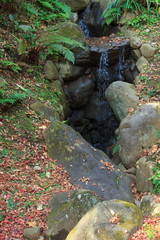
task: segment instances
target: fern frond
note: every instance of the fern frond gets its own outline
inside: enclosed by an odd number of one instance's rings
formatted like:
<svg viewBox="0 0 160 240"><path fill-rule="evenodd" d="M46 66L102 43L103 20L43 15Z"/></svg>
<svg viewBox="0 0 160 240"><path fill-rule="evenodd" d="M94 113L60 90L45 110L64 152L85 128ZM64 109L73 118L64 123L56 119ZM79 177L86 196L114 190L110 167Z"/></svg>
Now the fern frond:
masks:
<svg viewBox="0 0 160 240"><path fill-rule="evenodd" d="M24 39L23 39L19 42L18 51L19 56L20 55L24 54L26 49L28 46L27 41Z"/></svg>
<svg viewBox="0 0 160 240"><path fill-rule="evenodd" d="M63 55L67 60L72 62L73 63L75 62L75 58L73 52L68 49L69 48L62 46L64 45L58 44L52 44L47 48L51 49L50 48L54 51L58 52L58 53Z"/></svg>
<svg viewBox="0 0 160 240"><path fill-rule="evenodd" d="M29 15L38 15L38 12L37 11L31 3L27 2L27 4L25 1L24 5L24 9L25 8Z"/></svg>
<svg viewBox="0 0 160 240"><path fill-rule="evenodd" d="M40 2L44 7L48 8L53 11L55 11L55 9L51 3L46 1L38 0L38 2Z"/></svg>

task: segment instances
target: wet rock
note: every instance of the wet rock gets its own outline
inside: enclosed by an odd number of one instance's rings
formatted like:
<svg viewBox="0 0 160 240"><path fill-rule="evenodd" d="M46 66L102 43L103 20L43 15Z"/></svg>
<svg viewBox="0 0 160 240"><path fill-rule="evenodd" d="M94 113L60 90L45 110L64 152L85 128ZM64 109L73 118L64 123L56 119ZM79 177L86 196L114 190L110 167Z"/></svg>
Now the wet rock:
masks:
<svg viewBox="0 0 160 240"><path fill-rule="evenodd" d="M103 36L104 31L104 27L102 27L102 21L101 14L102 16L102 11L100 7L100 4L98 3L92 3L91 2L89 11L86 12L84 20L83 19L84 24L86 24L88 28L89 32L89 36L92 37L99 37Z"/></svg>
<svg viewBox="0 0 160 240"><path fill-rule="evenodd" d="M98 92L94 91L89 99L88 103L87 104L84 108L85 113L85 117L89 119L97 120L97 117L99 105L99 96Z"/></svg>
<svg viewBox="0 0 160 240"><path fill-rule="evenodd" d="M118 170L118 169L103 152L93 147L82 138L79 133L75 132L73 129L66 125L61 123L53 123L45 132L45 139L48 151L50 157L57 160L57 164L62 164L64 168L68 171L72 182L76 185L78 185L83 188L96 192L99 196L105 200L113 199L113 198L126 200L132 202L133 200L131 192L130 180L127 178L123 172ZM105 161L108 167L103 166Z"/></svg>
<svg viewBox="0 0 160 240"><path fill-rule="evenodd" d="M102 52L103 52L107 51L108 53L109 65L111 65L115 64L119 62L119 56L122 52L122 49L124 49L124 58L126 58L129 56L130 52L130 44L128 39L120 38L120 41L117 42L114 38L110 38L106 37L102 39L103 38L99 38L93 37L95 38L89 38L91 39L87 40L87 45L90 50L90 59L89 64L93 66L99 66L99 64Z"/></svg>
<svg viewBox="0 0 160 240"><path fill-rule="evenodd" d="M49 199L49 207L51 208L51 212L48 217L47 220L47 224L48 228L45 233L46 237L50 239L52 239L65 240L68 234L71 230L78 222L84 215L88 210L97 204L101 200L95 194L95 193L88 190L74 190L76 191L71 191L70 194L66 193L60 193L55 195Z"/></svg>
<svg viewBox="0 0 160 240"><path fill-rule="evenodd" d="M133 83L134 79L132 72L128 69L125 69L122 74L126 82L131 83Z"/></svg>
<svg viewBox="0 0 160 240"><path fill-rule="evenodd" d="M142 225L143 217L141 212L139 208L135 205L127 202L116 200L109 200L111 201L106 201L99 203L84 215L76 226L72 230L67 237L66 240L84 240L88 239L101 240L101 239L106 240L114 240L121 239L128 240L133 233ZM114 224L117 223L119 224Z"/></svg>
<svg viewBox="0 0 160 240"><path fill-rule="evenodd" d="M83 124L84 112L83 110L75 110L72 114L71 119L72 123L76 126L81 126Z"/></svg>
<svg viewBox="0 0 160 240"><path fill-rule="evenodd" d="M59 65L59 73L65 82L66 81L71 81L76 79L80 77L84 74L85 70L85 68L78 66L76 66L72 64L67 61L65 62L61 62Z"/></svg>
<svg viewBox="0 0 160 240"><path fill-rule="evenodd" d="M145 149L152 145L158 140L156 136L160 128L160 103L157 103L153 102L155 103L150 103L142 105L141 107L134 112L131 116L127 116L127 117L123 119L119 127L120 135L120 140L118 141L119 149L118 153L124 166L127 168L135 167L136 162L140 159L140 157L144 150Z"/></svg>
<svg viewBox="0 0 160 240"><path fill-rule="evenodd" d="M87 77L83 77L69 83L66 83L65 90L66 99L68 102L70 107L75 108L77 108L83 106L88 102L89 98L93 92L94 84L91 78Z"/></svg>

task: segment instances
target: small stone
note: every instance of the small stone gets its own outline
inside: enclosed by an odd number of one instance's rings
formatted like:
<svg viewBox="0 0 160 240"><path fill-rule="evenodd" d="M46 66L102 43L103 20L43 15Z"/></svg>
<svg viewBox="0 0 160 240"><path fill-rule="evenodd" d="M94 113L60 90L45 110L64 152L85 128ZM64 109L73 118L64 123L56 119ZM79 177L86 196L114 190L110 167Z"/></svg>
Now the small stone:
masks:
<svg viewBox="0 0 160 240"><path fill-rule="evenodd" d="M41 234L40 228L25 228L23 232L23 236L28 239L31 240L38 240L40 238L40 234Z"/></svg>
<svg viewBox="0 0 160 240"><path fill-rule="evenodd" d="M139 38L135 36L133 36L130 41L130 44L131 48L136 48L136 49L140 47L141 46L141 42Z"/></svg>
<svg viewBox="0 0 160 240"><path fill-rule="evenodd" d="M41 167L39 166L35 166L34 169L36 171L40 171L41 169Z"/></svg>

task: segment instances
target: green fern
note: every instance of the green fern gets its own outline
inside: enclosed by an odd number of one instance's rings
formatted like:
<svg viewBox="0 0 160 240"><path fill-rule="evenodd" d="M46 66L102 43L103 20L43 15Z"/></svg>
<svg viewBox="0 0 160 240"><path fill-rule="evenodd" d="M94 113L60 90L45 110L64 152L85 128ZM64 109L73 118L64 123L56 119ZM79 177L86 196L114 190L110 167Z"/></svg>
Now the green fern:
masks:
<svg viewBox="0 0 160 240"><path fill-rule="evenodd" d="M73 52L69 50L69 49L65 47L61 44L52 44L48 46L48 50L50 53L51 54L55 54L56 51L58 54L62 54L67 60L72 62L73 63L75 62L75 58ZM52 51L49 50L51 49Z"/></svg>
<svg viewBox="0 0 160 240"><path fill-rule="evenodd" d="M23 6L24 6L25 9L29 15L38 15L38 13L36 9L31 3L27 2L25 2Z"/></svg>
<svg viewBox="0 0 160 240"><path fill-rule="evenodd" d="M56 31L51 34L53 35L48 36L47 39L45 39L41 40L41 44L51 53L52 52L54 55L54 52L57 53L62 54L67 60L73 62L74 64L75 58L73 53L74 52L70 51L76 47L80 47L79 48L85 49L85 48L82 43L79 42L73 39L72 39L59 35L56 34ZM51 48L54 51L50 51Z"/></svg>
<svg viewBox="0 0 160 240"><path fill-rule="evenodd" d="M2 97L0 97L0 104L15 104L16 102L24 100L28 95L29 94L24 93L20 93L14 92L10 94L9 94L7 98L4 94L4 92Z"/></svg>
<svg viewBox="0 0 160 240"><path fill-rule="evenodd" d="M114 20L118 20L120 15L121 15L121 10L118 8L112 8L107 11L102 15L104 19L102 25L107 24L105 25L110 25L113 21Z"/></svg>

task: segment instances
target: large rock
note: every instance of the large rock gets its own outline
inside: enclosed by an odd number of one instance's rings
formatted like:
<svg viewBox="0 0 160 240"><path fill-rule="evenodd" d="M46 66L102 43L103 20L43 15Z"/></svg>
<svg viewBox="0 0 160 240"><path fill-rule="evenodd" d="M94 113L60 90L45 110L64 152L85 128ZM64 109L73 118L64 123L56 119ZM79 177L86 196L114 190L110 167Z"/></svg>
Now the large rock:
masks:
<svg viewBox="0 0 160 240"><path fill-rule="evenodd" d="M97 204L97 205L84 215L84 216L68 235L66 240L92 240L90 239L97 240L128 240L133 233L142 225L143 216L139 208L135 205L127 202L115 200L109 200L111 201L106 201Z"/></svg>
<svg viewBox="0 0 160 240"><path fill-rule="evenodd" d="M149 44L148 43L144 43L141 47L140 50L143 56L148 59L151 58L154 54L156 50L156 49Z"/></svg>
<svg viewBox="0 0 160 240"><path fill-rule="evenodd" d="M136 187L138 192L151 192L153 189L153 185L151 180L148 179L153 176L154 172L153 171L154 163L150 161L147 161L146 157L143 157L137 161L136 166Z"/></svg>
<svg viewBox="0 0 160 240"><path fill-rule="evenodd" d="M53 42L55 39L55 37L57 34L62 36L76 40L82 43L83 45L86 41L86 39L84 34L82 30L79 26L78 24L68 21L69 22L65 22L58 24L51 28L46 29L46 31L42 32L41 36L40 37L39 41L43 41L48 44Z"/></svg>
<svg viewBox="0 0 160 240"><path fill-rule="evenodd" d="M141 201L140 208L144 216L154 216L158 214L159 216L160 210L160 202L158 201L157 200L157 196L155 195L145 195L147 196L143 196Z"/></svg>
<svg viewBox="0 0 160 240"><path fill-rule="evenodd" d="M87 28L89 32L89 36L92 37L100 37L104 35L104 28L102 24L102 11L100 7L100 3L91 2L89 6L84 13L83 22ZM82 24L82 28L83 30L83 26Z"/></svg>
<svg viewBox="0 0 160 240"><path fill-rule="evenodd" d="M47 119L52 122L52 121L56 121L61 119L60 118L57 111L53 108L48 107L45 105L39 102L36 102L32 104L31 103L30 108L34 111L39 115L44 118Z"/></svg>
<svg viewBox="0 0 160 240"><path fill-rule="evenodd" d="M130 40L131 49L132 48L137 49L141 46L141 42L139 38L135 36L133 36Z"/></svg>
<svg viewBox="0 0 160 240"><path fill-rule="evenodd" d="M130 44L129 40L121 37L117 40L116 38L108 37L110 38L106 37L100 38L95 37L87 39L87 45L90 50L90 55L89 64L92 66L99 66L101 56L103 52L108 52L108 57L109 65L113 65L119 62L120 54L121 56L123 51L123 56L125 59L129 57L130 53Z"/></svg>
<svg viewBox="0 0 160 240"><path fill-rule="evenodd" d="M110 104L112 109L113 109L115 115L119 121L120 121L128 115L128 110L131 108L136 108L138 103L139 103L139 100L134 89L134 85L120 81L117 81L113 83L106 89L105 95Z"/></svg>
<svg viewBox="0 0 160 240"><path fill-rule="evenodd" d="M46 237L48 238L61 240L62 239L66 239L66 238L68 234L84 215L87 211L99 202L100 202L100 199L95 194L95 193L88 190L76 190L71 192L69 196L68 197L68 193L63 193L57 194L50 198L49 203L49 207L51 208L51 212L48 217L47 220L47 224L48 228L45 233Z"/></svg>
<svg viewBox="0 0 160 240"><path fill-rule="evenodd" d="M39 240L40 238L41 231L40 228L25 228L23 232L23 236L29 240Z"/></svg>
<svg viewBox="0 0 160 240"><path fill-rule="evenodd" d="M75 12L80 11L86 8L90 1L91 0L77 0L79 1L75 0L59 0L62 2L66 4L70 7L72 12Z"/></svg>
<svg viewBox="0 0 160 240"><path fill-rule="evenodd" d="M47 146L48 152L51 158L56 159L58 164L62 164L67 171L69 171L70 177L72 182L76 185L78 185L86 189L96 192L99 196L105 200L114 199L112 198L120 199L128 201L133 201L131 192L130 181L128 177L126 177L124 173L118 169L103 152L93 147L82 138L79 133L75 132L72 128L64 124L60 123L53 123L45 132L45 139Z"/></svg>
<svg viewBox="0 0 160 240"><path fill-rule="evenodd" d="M136 66L139 72L144 72L146 67L148 67L146 66L150 64L149 63L147 59L143 56L142 56L137 60L136 65Z"/></svg>
<svg viewBox="0 0 160 240"><path fill-rule="evenodd" d="M124 119L122 121L119 128L120 134L120 140L118 141L119 147L119 155L123 164L126 168L129 168L134 167L136 162L137 162L144 150L146 148L150 146L155 143L158 139L157 134L160 128L160 103L157 103L153 102L155 103L151 103L145 104L143 105L130 116L128 116Z"/></svg>
<svg viewBox="0 0 160 240"><path fill-rule="evenodd" d="M85 68L84 67L76 66L72 64L67 61L65 62L61 62L59 65L59 73L64 80L64 81L68 81L76 79L80 77L84 74L85 70Z"/></svg>
<svg viewBox="0 0 160 240"><path fill-rule="evenodd" d="M59 80L59 74L56 67L51 60L50 60L46 61L46 62L44 66L45 75L46 79L51 80Z"/></svg>
<svg viewBox="0 0 160 240"><path fill-rule="evenodd" d="M66 83L65 87L65 91L66 99L71 107L73 108L77 108L85 105L89 99L93 91L94 85L93 81L91 78L87 77L84 76L74 81L67 83Z"/></svg>
<svg viewBox="0 0 160 240"><path fill-rule="evenodd" d="M56 97L57 95L57 102L55 102L55 106L57 107L57 110L60 116L64 114L65 117L69 116L68 115L70 110L69 109L68 103L67 102L65 98L65 94L62 86L60 82L61 81L54 81L53 83L54 93ZM62 107L62 111L61 110L60 104ZM62 114L60 113L62 112L63 113ZM60 119L62 119L61 117Z"/></svg>

